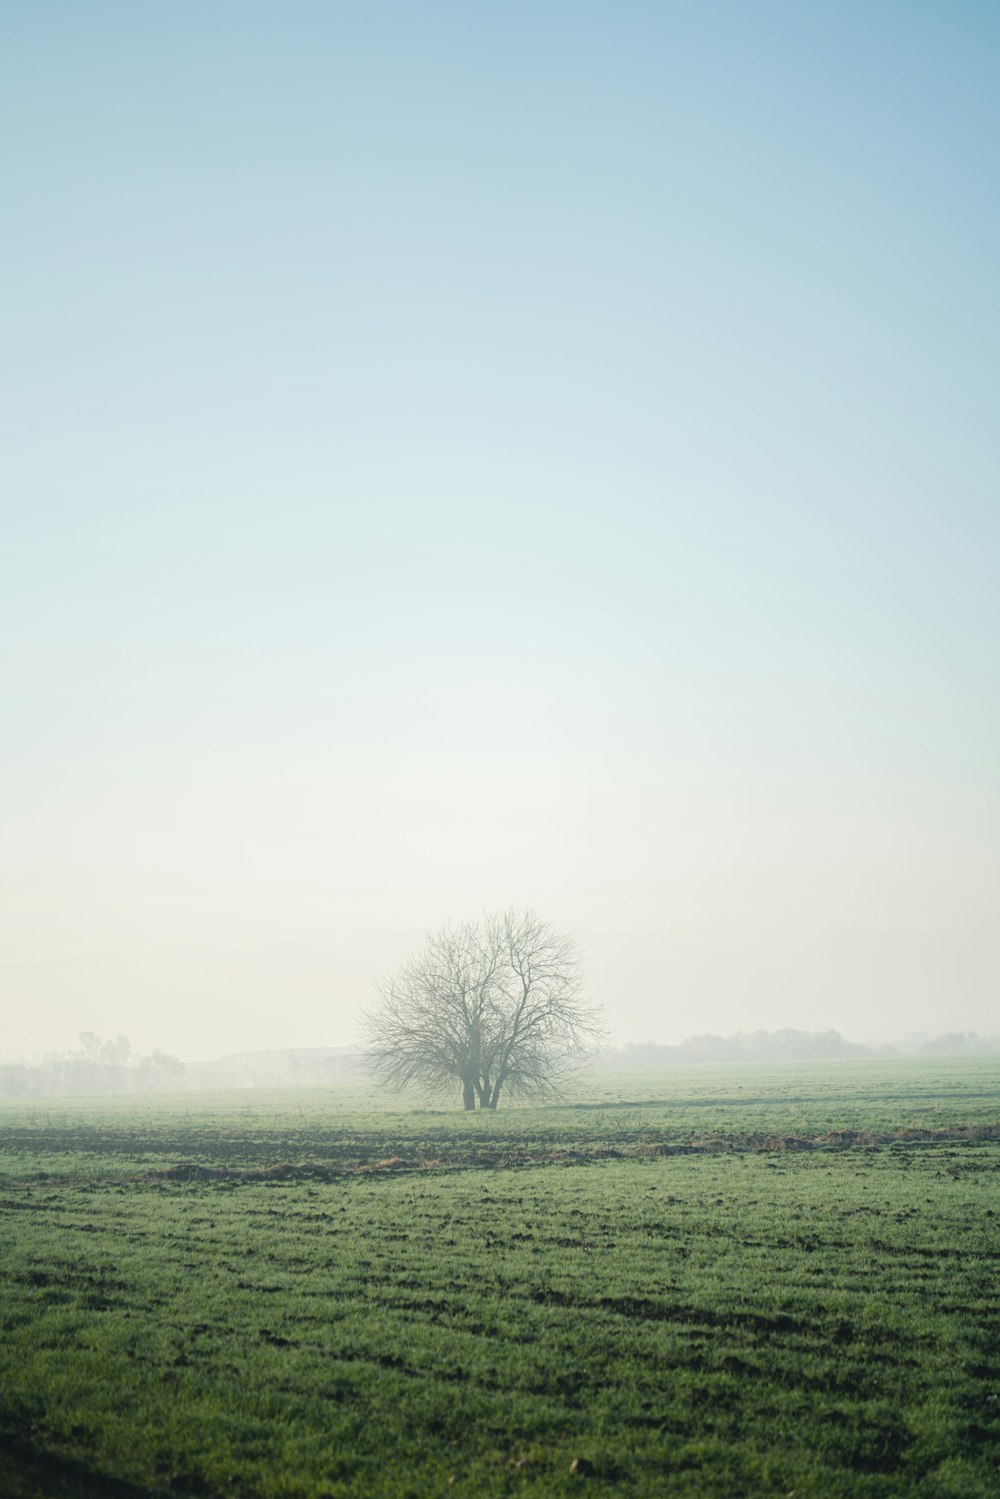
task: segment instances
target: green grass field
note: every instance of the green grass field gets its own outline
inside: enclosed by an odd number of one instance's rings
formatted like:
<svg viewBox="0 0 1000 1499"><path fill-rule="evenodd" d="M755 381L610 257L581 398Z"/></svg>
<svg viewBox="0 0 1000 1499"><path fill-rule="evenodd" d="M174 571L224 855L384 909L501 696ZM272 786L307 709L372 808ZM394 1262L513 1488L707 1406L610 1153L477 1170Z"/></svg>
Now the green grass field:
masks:
<svg viewBox="0 0 1000 1499"><path fill-rule="evenodd" d="M665 1075L587 1079L566 1105L472 1116L435 1107L394 1113L360 1089L1 1105L0 1493L11 1496L262 1496L625 1493L641 1495L994 1498L1000 1490L1000 1057L964 1061L688 1068Z"/></svg>

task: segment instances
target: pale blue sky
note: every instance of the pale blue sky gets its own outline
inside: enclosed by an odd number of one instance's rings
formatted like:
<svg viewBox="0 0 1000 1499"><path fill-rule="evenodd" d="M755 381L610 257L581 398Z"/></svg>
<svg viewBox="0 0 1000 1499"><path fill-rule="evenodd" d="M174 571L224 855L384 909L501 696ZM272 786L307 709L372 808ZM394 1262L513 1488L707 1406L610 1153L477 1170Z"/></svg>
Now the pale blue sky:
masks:
<svg viewBox="0 0 1000 1499"><path fill-rule="evenodd" d="M0 13L3 558L2 968L7 1054L72 1043L78 1030L119 1031L184 1054L351 1040L355 1007L425 928L507 902L533 903L584 938L593 984L620 1039L792 1024L876 1037L918 1028L1000 1030L1000 623L998 478L1000 13L992 4L303 4L40 4Z"/></svg>

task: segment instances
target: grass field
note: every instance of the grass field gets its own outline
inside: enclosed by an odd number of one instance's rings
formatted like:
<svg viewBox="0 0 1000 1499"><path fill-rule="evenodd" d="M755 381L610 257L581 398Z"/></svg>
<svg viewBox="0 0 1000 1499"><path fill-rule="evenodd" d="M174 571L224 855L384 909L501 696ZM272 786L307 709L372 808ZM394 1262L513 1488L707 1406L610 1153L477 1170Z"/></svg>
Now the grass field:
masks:
<svg viewBox="0 0 1000 1499"><path fill-rule="evenodd" d="M664 1075L588 1079L565 1106L474 1116L432 1108L393 1113L359 1089L1 1105L0 1493L10 1496L361 1496L610 1493L722 1496L904 1496L963 1499L1000 1494L1000 1057L964 1061L688 1068Z"/></svg>

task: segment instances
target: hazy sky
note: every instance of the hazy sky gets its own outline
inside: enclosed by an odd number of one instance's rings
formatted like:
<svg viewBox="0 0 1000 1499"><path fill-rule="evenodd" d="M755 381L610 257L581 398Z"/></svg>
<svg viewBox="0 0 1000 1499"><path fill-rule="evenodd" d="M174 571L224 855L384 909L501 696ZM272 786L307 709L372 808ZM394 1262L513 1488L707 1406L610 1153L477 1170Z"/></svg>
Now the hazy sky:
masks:
<svg viewBox="0 0 1000 1499"><path fill-rule="evenodd" d="M672 1039L707 1030L834 1026L861 1040L921 1029L1000 1030L1000 424L1000 7L970 0L731 4L499 0L141 4L36 0L0 17L3 579L0 591L2 1054L69 1047L85 1027L197 1059L227 1050L351 1042L356 1008L426 928L509 903L530 904L580 936L617 1039Z"/></svg>

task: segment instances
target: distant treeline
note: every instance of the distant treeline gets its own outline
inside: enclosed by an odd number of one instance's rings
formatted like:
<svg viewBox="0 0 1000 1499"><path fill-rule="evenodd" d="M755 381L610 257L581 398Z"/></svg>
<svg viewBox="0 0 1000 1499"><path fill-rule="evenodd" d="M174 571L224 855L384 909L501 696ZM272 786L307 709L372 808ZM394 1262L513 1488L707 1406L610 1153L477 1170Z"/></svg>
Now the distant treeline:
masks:
<svg viewBox="0 0 1000 1499"><path fill-rule="evenodd" d="M689 1037L676 1046L653 1042L629 1043L602 1054L601 1061L613 1066L629 1068L651 1068L701 1062L800 1061L857 1057L932 1055L948 1055L996 1051L1000 1046L997 1037L980 1037L974 1032L945 1033L936 1037L910 1037L898 1044L875 1047L849 1041L834 1029L813 1033L787 1028L774 1031L739 1032L726 1037L709 1034Z"/></svg>
<svg viewBox="0 0 1000 1499"><path fill-rule="evenodd" d="M93 1032L80 1033L80 1049L64 1053L51 1053L30 1064L0 1064L0 1098L33 1098L272 1087L332 1086L359 1079L359 1059L356 1051L346 1048L315 1048L234 1054L210 1063L188 1063L159 1050L140 1056L125 1035L104 1041Z"/></svg>
<svg viewBox="0 0 1000 1499"><path fill-rule="evenodd" d="M0 1064L0 1097L55 1097L168 1091L183 1087L186 1069L182 1060L160 1051L141 1056L134 1051L127 1037L120 1035L113 1040L103 1040L93 1032L82 1032L80 1050L59 1054L53 1053L30 1065Z"/></svg>
<svg viewBox="0 0 1000 1499"><path fill-rule="evenodd" d="M359 1085L366 1077L363 1054L351 1048L309 1048L233 1054L211 1063L189 1064L159 1050L140 1056L124 1035L105 1041L92 1032L83 1032L80 1050L48 1055L31 1064L0 1064L0 1098L36 1098L248 1088ZM1000 1051L1000 1036L983 1037L974 1032L949 1032L934 1037L913 1033L894 1045L873 1047L851 1042L834 1029L815 1033L783 1028L722 1036L708 1034L690 1037L676 1046L643 1041L601 1051L594 1059L595 1069L651 1069L697 1063L718 1062L814 1061L823 1059L933 1055L945 1056Z"/></svg>

